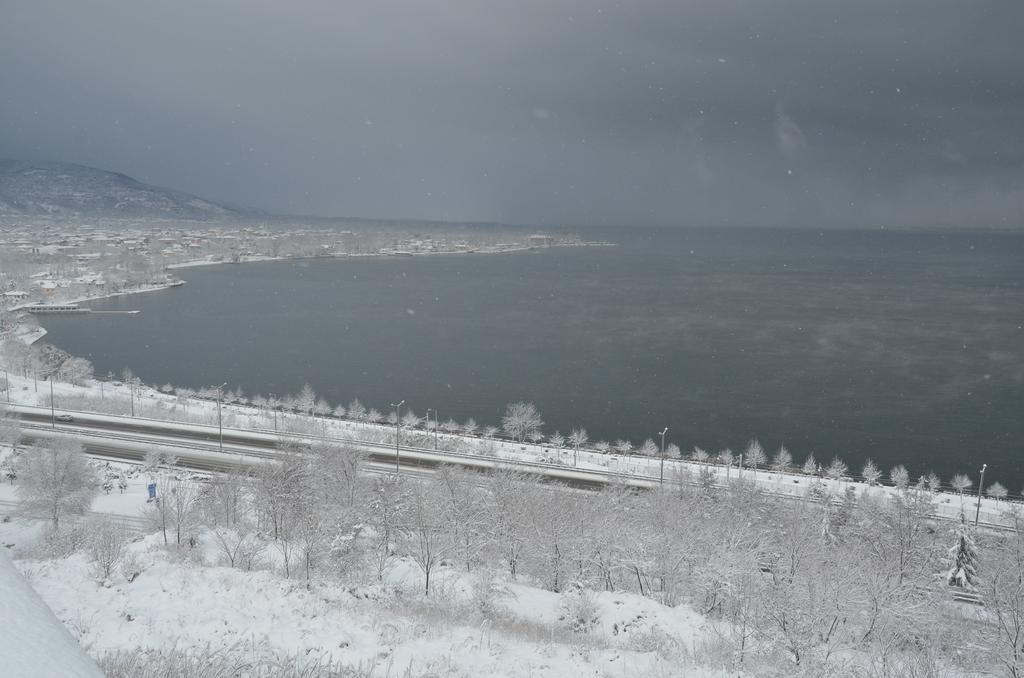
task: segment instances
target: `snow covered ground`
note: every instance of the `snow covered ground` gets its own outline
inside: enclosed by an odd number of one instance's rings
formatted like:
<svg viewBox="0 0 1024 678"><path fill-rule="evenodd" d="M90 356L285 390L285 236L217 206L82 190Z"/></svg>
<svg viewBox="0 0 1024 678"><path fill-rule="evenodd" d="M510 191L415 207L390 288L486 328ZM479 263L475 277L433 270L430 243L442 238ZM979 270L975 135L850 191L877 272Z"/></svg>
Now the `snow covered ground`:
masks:
<svg viewBox="0 0 1024 678"><path fill-rule="evenodd" d="M223 566L211 535L204 533L197 548L165 548L158 534L137 537L122 560L131 564L106 580L98 579L92 563L82 552L66 558L16 561L17 566L57 617L93 658L116 652L135 654L168 650L270 662L285 657L359 670L363 676L419 675L536 677L589 676L726 676L706 661L708 649L715 646L716 627L687 607L670 607L630 593L575 591L559 594L506 580L492 573L464 574L445 567L436 574L434 594L423 598L423 573L408 559L395 559L380 583L357 574L350 583L314 582L310 587L266 569L249 572ZM22 542L13 553L31 553L31 532L21 520L0 524L0 543ZM74 656L71 637L51 641L52 625L38 639ZM0 563L0 590L17 587L17 578ZM98 675L71 671L55 675ZM129 582L128 572L140 572ZM3 675L43 675L30 672Z"/></svg>
<svg viewBox="0 0 1024 678"><path fill-rule="evenodd" d="M184 399L146 387L135 389L132 397L129 386L93 381L83 387L55 381L54 388L56 407L76 408L87 398L101 401L105 398L117 403L123 412L127 412L129 399L134 398L139 417L192 423L208 427L217 425L217 405L216 401L194 398ZM797 498L805 498L814 486L840 496L851 487L857 496L895 494L899 491L891 486L873 486L852 480L835 480L793 473L733 468L727 472L725 467L669 458L664 465L664 482L696 482L701 470L710 468L715 474L715 483L721 484L738 479L753 483L763 490L776 495ZM569 467L573 465L574 450L566 447L558 449L542 444L520 444L505 440L446 433L438 433L439 449L518 462L547 462ZM279 412L276 418L279 431L302 431L342 441L351 440L381 441L393 436L393 425L327 417L315 417ZM580 449L575 465L581 469L649 479L660 479L662 466L659 458L600 453L593 450ZM274 432L275 417L269 410L234 404L223 404L221 415L225 429ZM48 384L10 373L12 403L45 407L50 405ZM956 520L962 510L972 520L979 503L976 496L961 496L948 492L934 493L933 506L937 516ZM1021 504L982 497L978 514L981 522L996 525L1006 524L1005 512L1011 508L1021 509ZM422 430L410 431L403 429L403 444L415 444L431 450L434 444L434 434Z"/></svg>
<svg viewBox="0 0 1024 678"><path fill-rule="evenodd" d="M18 513L14 485L0 484L0 549L19 558L14 567L0 568L0 592L17 589L24 598L28 580L57 618L31 622L31 636L56 648L52 659L59 672L38 674L38 664L27 664L4 676L100 676L86 660L79 668L71 660L84 657L72 640L76 639L93 658L138 657L169 651L199 657L210 655L235 664L287 662L297 666L345 668L363 676L672 676L725 677L708 657L720 628L685 606L672 608L635 594L572 589L562 595L531 586L527 580L510 581L507 574L484 570L469 574L443 565L432 577L432 595L423 596L424 573L408 558L393 558L381 581L357 566L344 581L314 580L311 585L282 576L273 548L253 572L226 566L213 534L203 531L195 548L164 546L160 533L151 533L144 518L148 480L136 465L97 461L102 474L128 480L124 493L116 488L93 501L93 514L107 515L125 524L135 536L114 575L103 580L85 551L53 559L38 549L44 524ZM56 619L71 632L55 640ZM34 648L25 661L48 655ZM19 601L13 610L20 616L28 604Z"/></svg>

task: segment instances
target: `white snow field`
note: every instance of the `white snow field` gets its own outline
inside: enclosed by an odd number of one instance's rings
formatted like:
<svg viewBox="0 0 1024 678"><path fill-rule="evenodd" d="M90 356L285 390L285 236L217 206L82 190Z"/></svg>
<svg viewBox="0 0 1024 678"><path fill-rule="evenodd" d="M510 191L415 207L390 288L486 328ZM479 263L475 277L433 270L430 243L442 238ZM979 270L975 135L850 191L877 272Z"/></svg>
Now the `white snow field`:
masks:
<svg viewBox="0 0 1024 678"><path fill-rule="evenodd" d="M347 667L359 676L493 676L497 677L642 676L725 677L724 671L699 666L703 648L714 644L714 630L701 616L685 607L670 608L636 594L607 592L558 594L481 575L468 576L444 568L437 576L436 592L429 598L422 597L422 573L414 563L400 558L388 569L383 582L355 586L319 582L310 586L265 570L247 572L217 565L217 550L207 534L198 547L181 555L164 549L159 535L149 535L131 543L129 559L141 573L130 583L121 573L101 583L84 554L58 559L17 561L54 613L50 613L6 559L0 585L5 594L12 580L49 616L47 625L33 621L29 631L36 649L24 657L85 657L71 636L55 619L59 619L95 658L114 652L142 654L167 650L231 658L239 664L293 657L292 662ZM28 663L26 672L3 676L101 676L86 659L78 672L39 673ZM572 599L585 598L589 628L573 630ZM482 611L485 589L487 612Z"/></svg>

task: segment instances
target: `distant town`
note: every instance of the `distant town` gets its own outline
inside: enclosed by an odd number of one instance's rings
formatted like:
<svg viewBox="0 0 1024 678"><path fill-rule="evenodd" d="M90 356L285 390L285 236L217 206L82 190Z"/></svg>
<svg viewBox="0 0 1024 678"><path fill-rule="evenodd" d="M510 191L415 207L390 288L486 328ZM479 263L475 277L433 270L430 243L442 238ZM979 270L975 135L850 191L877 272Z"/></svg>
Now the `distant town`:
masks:
<svg viewBox="0 0 1024 678"><path fill-rule="evenodd" d="M582 241L577 235L536 233L521 229L434 224L333 227L286 224L134 223L67 224L35 221L0 225L0 338L15 335L30 343L41 336L34 314L86 312L78 304L86 300L171 287L184 283L177 270L193 266L287 259L323 257L412 256L434 254L502 253L542 248L606 244Z"/></svg>

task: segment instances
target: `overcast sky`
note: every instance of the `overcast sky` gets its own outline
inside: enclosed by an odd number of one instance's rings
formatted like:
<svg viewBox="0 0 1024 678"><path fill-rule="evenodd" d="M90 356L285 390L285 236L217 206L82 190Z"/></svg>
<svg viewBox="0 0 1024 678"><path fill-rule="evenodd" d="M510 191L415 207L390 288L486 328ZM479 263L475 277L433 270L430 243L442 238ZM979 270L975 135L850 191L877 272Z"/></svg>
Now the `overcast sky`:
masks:
<svg viewBox="0 0 1024 678"><path fill-rule="evenodd" d="M1024 6L1020 0L664 0L404 0L293 0L57 1L0 0L0 157L79 162L222 201L287 213L496 221L531 224L900 226L913 225L1019 225L1024 222Z"/></svg>

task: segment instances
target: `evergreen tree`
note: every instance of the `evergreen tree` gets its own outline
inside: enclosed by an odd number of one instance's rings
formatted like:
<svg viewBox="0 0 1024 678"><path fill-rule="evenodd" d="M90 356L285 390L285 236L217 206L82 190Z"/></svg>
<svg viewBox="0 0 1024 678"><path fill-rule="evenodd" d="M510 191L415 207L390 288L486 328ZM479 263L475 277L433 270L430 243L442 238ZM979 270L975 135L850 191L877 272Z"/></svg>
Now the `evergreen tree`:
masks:
<svg viewBox="0 0 1024 678"><path fill-rule="evenodd" d="M956 586L967 589L973 589L978 577L978 553L974 538L963 512L961 511L959 523L954 531L956 542L953 547L949 549L949 559L951 566L946 575L947 583L951 586Z"/></svg>

